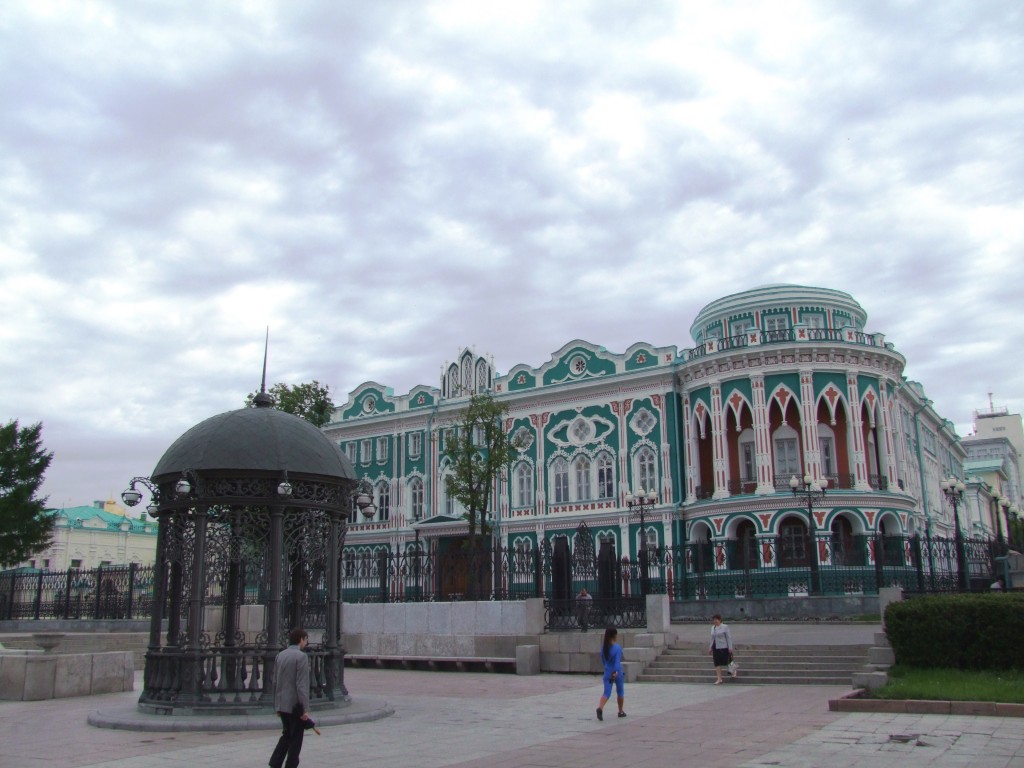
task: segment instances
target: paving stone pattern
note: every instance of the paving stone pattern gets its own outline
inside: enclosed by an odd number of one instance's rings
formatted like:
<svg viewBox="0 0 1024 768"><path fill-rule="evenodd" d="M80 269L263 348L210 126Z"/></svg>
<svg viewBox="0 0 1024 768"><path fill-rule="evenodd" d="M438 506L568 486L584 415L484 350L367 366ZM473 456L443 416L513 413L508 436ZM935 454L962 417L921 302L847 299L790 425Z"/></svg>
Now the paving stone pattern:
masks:
<svg viewBox="0 0 1024 768"><path fill-rule="evenodd" d="M384 698L396 714L375 722L324 727L322 736L308 735L302 757L303 768L325 766L497 768L612 765L667 768L681 765L710 768L844 766L865 765L882 768L922 765L999 767L1024 766L1024 730L1019 719L972 716L933 716L828 712L828 701L850 690L840 686L748 686L638 683L627 686L627 718L597 721L593 713L600 693L599 678L588 675L544 675L534 676L358 669L345 672L352 695ZM107 766L114 768L229 768L265 765L278 735L272 731L205 733L145 733L91 728L85 721L91 711L132 704L137 692L38 702L0 702L0 765L4 768Z"/></svg>

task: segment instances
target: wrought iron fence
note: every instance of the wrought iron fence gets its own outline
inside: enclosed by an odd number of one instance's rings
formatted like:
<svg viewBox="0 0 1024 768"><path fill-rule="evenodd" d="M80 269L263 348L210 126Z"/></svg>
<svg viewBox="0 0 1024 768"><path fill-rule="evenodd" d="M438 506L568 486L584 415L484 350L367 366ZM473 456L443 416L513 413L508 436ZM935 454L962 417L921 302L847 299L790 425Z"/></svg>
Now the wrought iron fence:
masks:
<svg viewBox="0 0 1024 768"><path fill-rule="evenodd" d="M65 571L48 571L29 569L17 569L0 573L0 619L143 619L149 617L152 609L154 567L132 564L125 566L109 566L92 569L69 569Z"/></svg>
<svg viewBox="0 0 1024 768"><path fill-rule="evenodd" d="M879 588L897 586L910 593L960 591L962 582L971 590L987 590L996 576L995 558L1005 553L1006 544L986 539L964 539L961 559L954 539L914 536L819 536L813 543L808 536L755 537L717 542L700 542L642 551L639 558L620 557L608 541L596 552L590 532L582 524L574 540L583 544L570 551L567 536L533 549L493 547L479 550L343 553L341 573L342 599L347 602L381 602L545 599L549 629L577 629L582 625L576 598L583 587L594 598L584 624L641 625L645 594L667 594L674 600L877 594ZM16 570L0 573L0 619L143 619L151 616L154 568L131 565L83 570L53 571ZM327 608L322 574L311 574L302 595L301 620L309 627L319 626ZM244 578L244 603L260 602L261 569L254 565ZM212 585L205 599L208 604L217 604L219 592ZM162 615L171 618L182 606L165 605ZM958 568L962 558L965 571L962 581Z"/></svg>
<svg viewBox="0 0 1024 768"><path fill-rule="evenodd" d="M800 537L775 537L695 543L678 547L665 555L665 565L675 573L670 594L673 600L790 597L814 595L876 595L881 587L901 587L906 593L962 592L956 539L913 536L827 536L816 540L818 558L813 559L814 545L807 535ZM995 558L1000 554L999 543L986 539L965 539L962 543L967 590L986 591L995 578Z"/></svg>

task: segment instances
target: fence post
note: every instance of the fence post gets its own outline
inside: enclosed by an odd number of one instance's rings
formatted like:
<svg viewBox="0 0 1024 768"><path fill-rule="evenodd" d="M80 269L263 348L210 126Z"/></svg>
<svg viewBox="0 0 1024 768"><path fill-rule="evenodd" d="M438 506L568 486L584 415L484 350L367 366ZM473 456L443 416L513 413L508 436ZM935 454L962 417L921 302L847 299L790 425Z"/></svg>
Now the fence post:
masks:
<svg viewBox="0 0 1024 768"><path fill-rule="evenodd" d="M918 585L918 591L923 593L925 591L924 586L924 582L922 556L921 548L920 535L916 532L912 540L912 552Z"/></svg>
<svg viewBox="0 0 1024 768"><path fill-rule="evenodd" d="M542 552L539 546L534 552L534 587L535 591L534 598L543 598L543 581Z"/></svg>
<svg viewBox="0 0 1024 768"><path fill-rule="evenodd" d="M94 588L94 593L95 597L94 602L94 606L93 619L96 620L100 619L101 594L102 576L102 566L97 567Z"/></svg>
<svg viewBox="0 0 1024 768"><path fill-rule="evenodd" d="M37 575L36 594L34 603L34 620L40 620L41 604L41 599L43 584L43 572L40 570Z"/></svg>
<svg viewBox="0 0 1024 768"><path fill-rule="evenodd" d="M131 562L129 565L128 592L125 619L131 619L132 617L136 570L137 568L137 563Z"/></svg>
<svg viewBox="0 0 1024 768"><path fill-rule="evenodd" d="M387 550L381 549L378 554L378 569L379 581L380 599L382 603L388 603L388 580L389 554Z"/></svg>
<svg viewBox="0 0 1024 768"><path fill-rule="evenodd" d="M72 587L72 569L68 568L66 577L64 606L63 617L65 620L70 618L70 599Z"/></svg>
<svg viewBox="0 0 1024 768"><path fill-rule="evenodd" d="M885 555L884 548L884 540L881 533L877 532L874 536L874 552L876 583L876 590L880 591L884 586L884 573L883 564Z"/></svg>

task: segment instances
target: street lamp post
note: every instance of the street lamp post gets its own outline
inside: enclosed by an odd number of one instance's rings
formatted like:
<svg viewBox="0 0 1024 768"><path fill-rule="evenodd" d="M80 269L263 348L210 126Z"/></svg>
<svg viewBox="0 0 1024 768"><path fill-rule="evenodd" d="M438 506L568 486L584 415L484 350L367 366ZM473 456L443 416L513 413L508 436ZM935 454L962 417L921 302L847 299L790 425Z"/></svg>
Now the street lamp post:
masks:
<svg viewBox="0 0 1024 768"><path fill-rule="evenodd" d="M625 498L626 503L632 517L638 517L640 524L640 536L641 542L638 554L640 570L640 583L641 593L644 597L649 594L649 579L647 541L646 522L645 515L648 510L652 510L657 502L657 495L654 490L648 491L641 487L636 494L628 493Z"/></svg>
<svg viewBox="0 0 1024 768"><path fill-rule="evenodd" d="M992 509L993 507L992 515L996 529L996 537L998 549L1001 553L1004 545L1004 540L1000 515L1002 509L1001 504L1009 504L1005 497L1001 497L998 491L993 489L991 495Z"/></svg>
<svg viewBox="0 0 1024 768"><path fill-rule="evenodd" d="M374 516L376 512L376 507L372 502L373 487L366 478L361 478L358 483L355 496L355 503L366 521L370 521Z"/></svg>
<svg viewBox="0 0 1024 768"><path fill-rule="evenodd" d="M802 481L793 475L789 482L791 490L795 497L802 497L806 505L808 517L811 548L809 565L810 569L810 576L809 595L821 594L821 590L816 523L813 512L813 507L817 504L822 504L826 495L827 478L823 478L821 484L815 482L810 475L805 474Z"/></svg>
<svg viewBox="0 0 1024 768"><path fill-rule="evenodd" d="M967 591L968 585L966 562L966 556L962 531L959 518L959 506L963 499L966 486L963 482L953 477L940 482L940 488L953 508L954 522L954 536L956 552L958 579L959 588L963 591Z"/></svg>
<svg viewBox="0 0 1024 768"><path fill-rule="evenodd" d="M1006 516L1007 540L1009 546L1012 550L1016 546L1018 550L1022 547L1021 542L1014 540L1014 530L1019 527L1018 519L1019 510L1017 504L1012 504L1004 509Z"/></svg>
<svg viewBox="0 0 1024 768"><path fill-rule="evenodd" d="M159 508L160 496L159 488L148 477L136 477L131 480L128 488L121 495L123 501L129 507L133 507L140 503L143 494L135 487L141 485L148 490L151 498L151 503L146 507L146 511L150 516L155 518Z"/></svg>

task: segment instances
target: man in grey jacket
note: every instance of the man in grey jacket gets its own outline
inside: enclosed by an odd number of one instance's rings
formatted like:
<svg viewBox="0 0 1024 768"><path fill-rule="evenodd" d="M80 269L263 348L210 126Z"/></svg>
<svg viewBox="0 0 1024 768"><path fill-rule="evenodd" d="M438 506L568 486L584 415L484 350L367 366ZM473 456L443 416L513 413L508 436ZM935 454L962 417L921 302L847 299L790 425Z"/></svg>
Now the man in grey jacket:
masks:
<svg viewBox="0 0 1024 768"><path fill-rule="evenodd" d="M273 671L274 681L274 707L282 723L282 734L269 761L270 768L297 768L303 741L304 723L309 717L310 661L304 650L308 642L308 634L303 628L294 628L289 634L289 646L277 655Z"/></svg>

